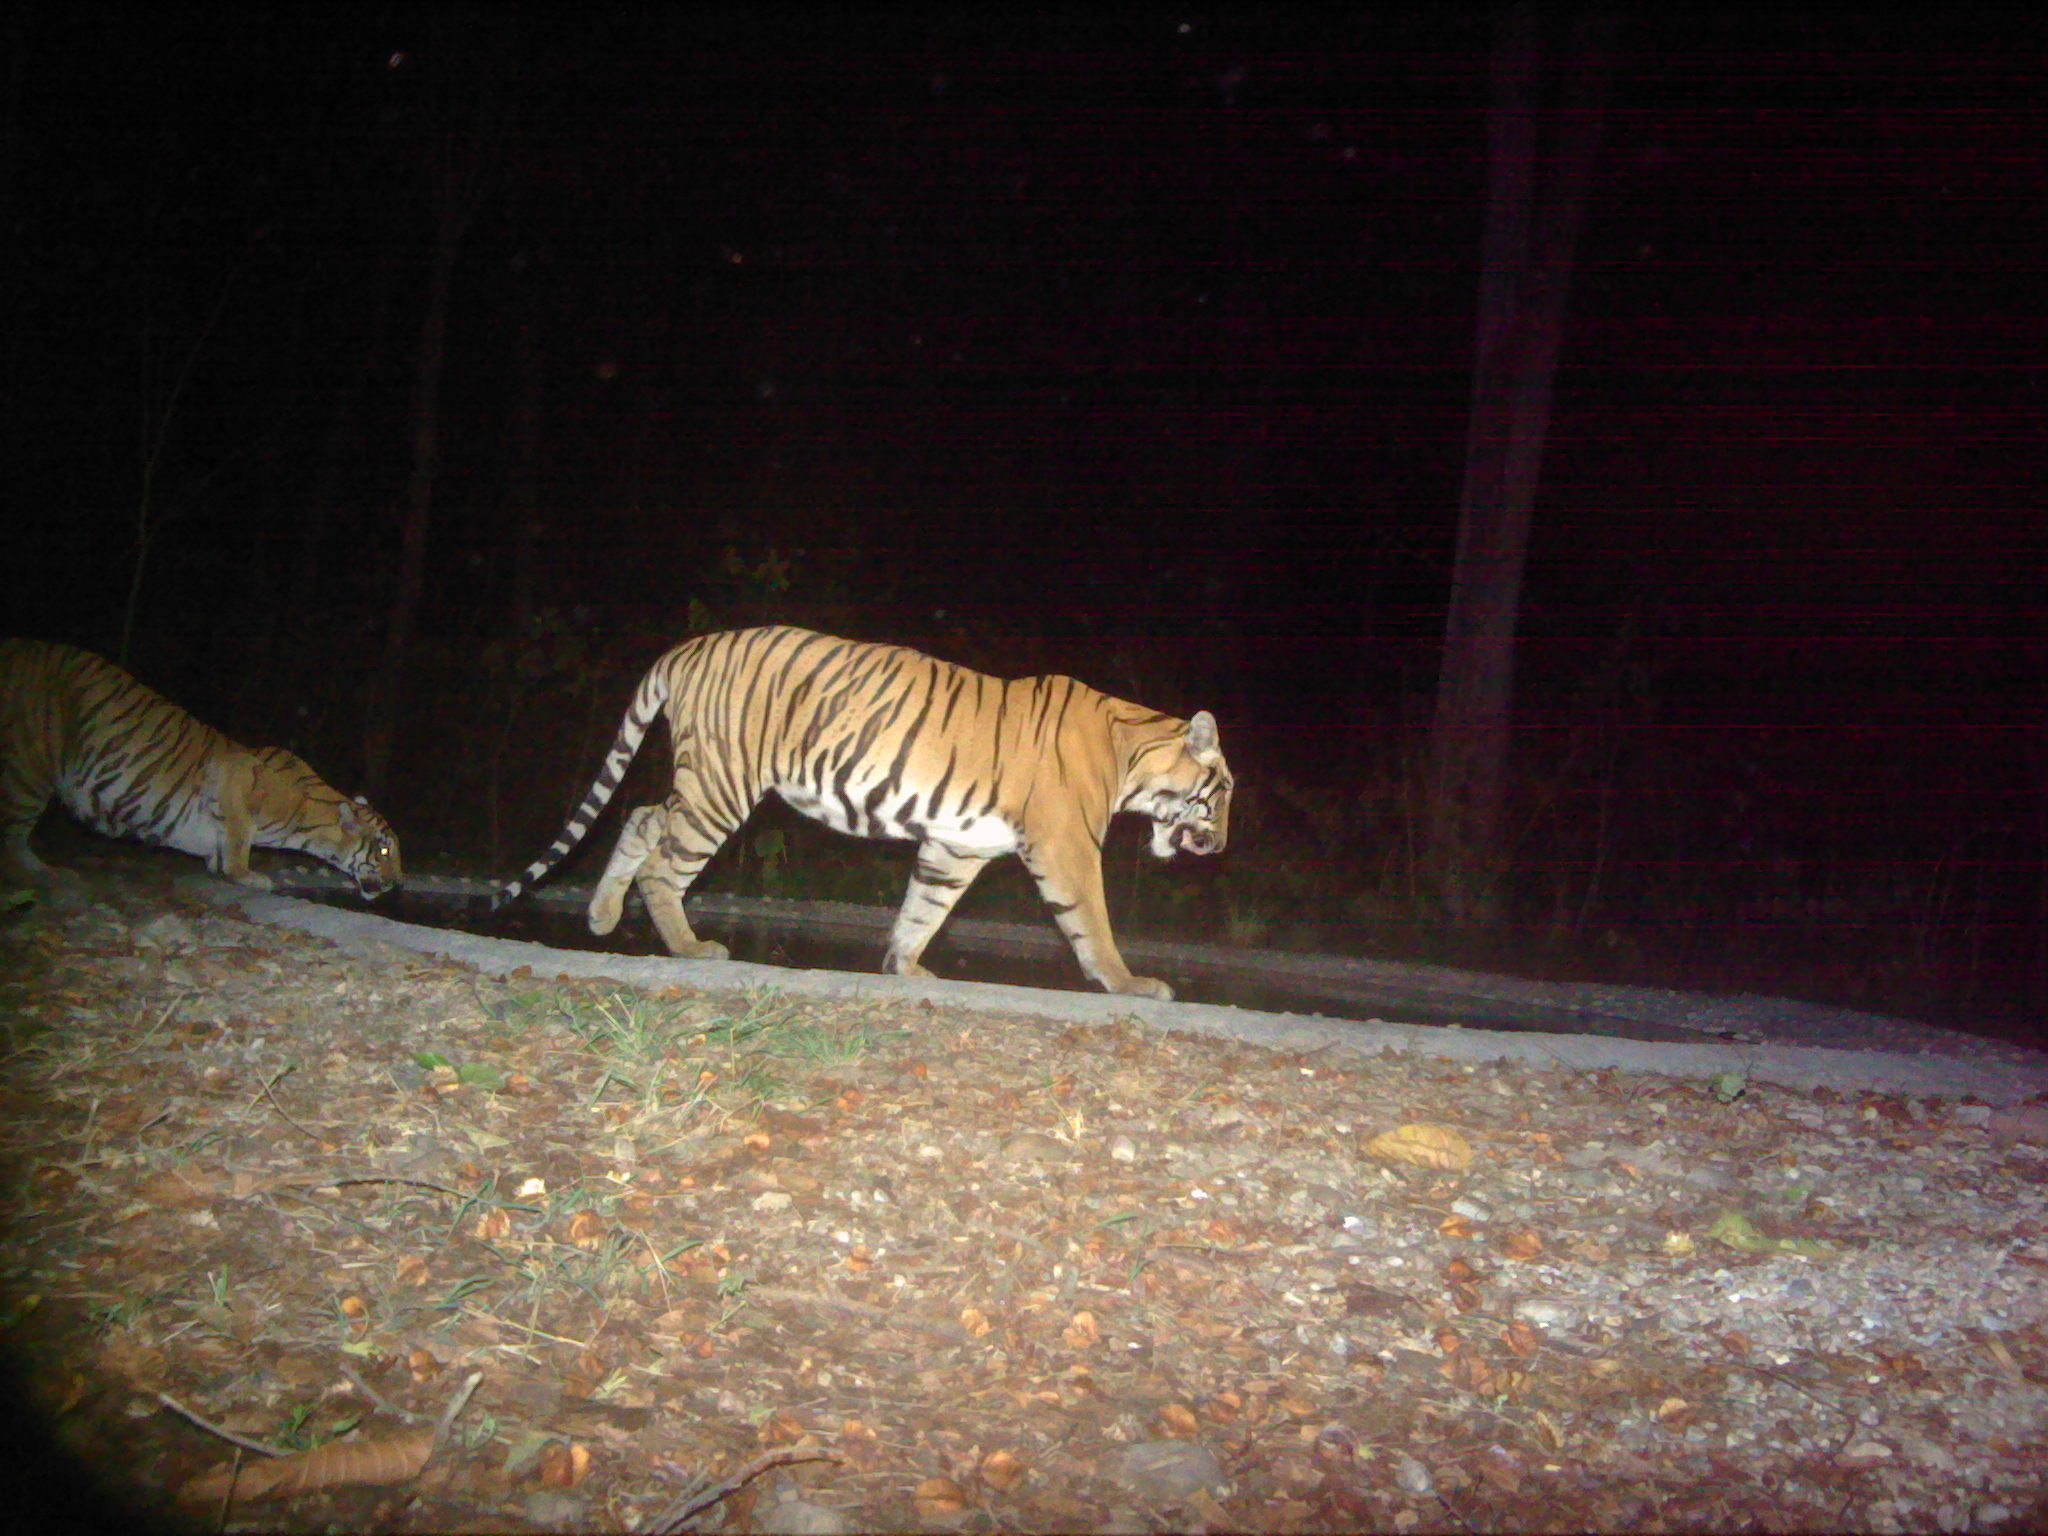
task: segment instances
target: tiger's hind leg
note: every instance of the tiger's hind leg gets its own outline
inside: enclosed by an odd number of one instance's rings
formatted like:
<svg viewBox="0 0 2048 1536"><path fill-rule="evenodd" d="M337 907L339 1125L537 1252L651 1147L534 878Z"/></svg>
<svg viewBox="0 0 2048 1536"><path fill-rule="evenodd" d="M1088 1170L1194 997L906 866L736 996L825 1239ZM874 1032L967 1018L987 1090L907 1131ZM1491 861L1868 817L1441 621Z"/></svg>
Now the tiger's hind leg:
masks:
<svg viewBox="0 0 2048 1536"><path fill-rule="evenodd" d="M726 959L728 950L714 941L697 939L682 907L684 895L727 834L721 830L702 852L695 851L710 833L672 799L660 806L642 806L627 817L617 844L590 902L587 919L592 932L601 935L613 932L621 916L626 889L636 886L667 949L681 958Z"/></svg>
<svg viewBox="0 0 2048 1536"><path fill-rule="evenodd" d="M892 932L883 968L892 973L915 976L932 975L919 963L924 950L964 892L993 857L951 847L929 839L920 845L916 867Z"/></svg>
<svg viewBox="0 0 2048 1536"><path fill-rule="evenodd" d="M24 826L9 825L0 846L0 889L21 889L42 892L57 905L71 907L84 905L87 883L76 871L45 864L30 848L28 838L32 820Z"/></svg>
<svg viewBox="0 0 2048 1536"><path fill-rule="evenodd" d="M52 796L51 785L34 783L25 762L0 762L0 888L20 888L45 892L56 905L70 907L84 905L87 884L77 872L45 864L32 850L29 837Z"/></svg>

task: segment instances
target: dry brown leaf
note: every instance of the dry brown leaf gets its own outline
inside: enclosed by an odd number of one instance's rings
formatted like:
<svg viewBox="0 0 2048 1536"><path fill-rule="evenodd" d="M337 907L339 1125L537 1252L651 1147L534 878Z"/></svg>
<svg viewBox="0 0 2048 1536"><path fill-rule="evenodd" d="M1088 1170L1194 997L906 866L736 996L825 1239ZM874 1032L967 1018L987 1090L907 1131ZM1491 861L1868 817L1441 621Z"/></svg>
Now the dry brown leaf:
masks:
<svg viewBox="0 0 2048 1536"><path fill-rule="evenodd" d="M140 1180L134 1190L136 1198L164 1208L182 1208L206 1204L227 1192L227 1182L218 1172L203 1169L194 1164L186 1163L160 1174Z"/></svg>
<svg viewBox="0 0 2048 1536"><path fill-rule="evenodd" d="M1204 1240L1219 1247L1232 1247L1241 1246L1245 1240L1244 1234L1235 1222L1223 1217L1217 1217L1205 1222L1201 1230Z"/></svg>
<svg viewBox="0 0 2048 1536"><path fill-rule="evenodd" d="M1471 1312L1479 1309L1483 1302L1478 1288L1470 1284L1459 1284L1451 1287L1451 1297L1454 1307L1461 1312Z"/></svg>
<svg viewBox="0 0 2048 1536"><path fill-rule="evenodd" d="M1476 1269L1464 1258L1458 1257L1450 1260L1445 1267L1445 1278L1451 1285L1469 1284L1477 1281L1480 1277Z"/></svg>
<svg viewBox="0 0 2048 1536"><path fill-rule="evenodd" d="M1473 1149L1457 1130L1442 1125L1410 1122L1373 1138L1364 1148L1367 1155L1386 1161L1456 1172L1467 1170L1473 1160Z"/></svg>
<svg viewBox="0 0 2048 1536"><path fill-rule="evenodd" d="M1544 1250L1542 1238L1534 1229L1525 1227L1507 1236L1501 1244L1502 1252L1512 1259L1530 1260L1540 1256Z"/></svg>
<svg viewBox="0 0 2048 1536"><path fill-rule="evenodd" d="M546 1487L571 1488L578 1486L588 1474L592 1458L588 1449L583 1444L554 1441L543 1449L538 1460L539 1482Z"/></svg>
<svg viewBox="0 0 2048 1536"><path fill-rule="evenodd" d="M586 1251L594 1251L603 1246L608 1234L608 1225L597 1212L586 1209L575 1213L567 1225L567 1239L570 1244Z"/></svg>
<svg viewBox="0 0 2048 1536"><path fill-rule="evenodd" d="M647 1221L661 1210L661 1200L642 1189L635 1189L620 1201L616 1209L622 1221L637 1230L646 1225ZM657 1187L663 1182L661 1170L653 1168L640 1169L638 1175L645 1184Z"/></svg>
<svg viewBox="0 0 2048 1536"><path fill-rule="evenodd" d="M1440 1235L1453 1240L1464 1240L1472 1235L1472 1225L1468 1218L1457 1214L1450 1214L1441 1220L1437 1229Z"/></svg>
<svg viewBox="0 0 2048 1536"><path fill-rule="evenodd" d="M1453 1384L1477 1396L1492 1396L1498 1389L1493 1369L1476 1350L1461 1349L1445 1358L1440 1367L1443 1375Z"/></svg>
<svg viewBox="0 0 2048 1536"><path fill-rule="evenodd" d="M1541 1334L1537 1328L1525 1319L1516 1318L1509 1321L1502 1333L1503 1342L1512 1353L1524 1359L1532 1357L1540 1347Z"/></svg>
<svg viewBox="0 0 2048 1536"><path fill-rule="evenodd" d="M1007 1450L998 1449L989 1453L983 1458L978 1470L981 1481L999 1492L1009 1491L1022 1477L1028 1469L1025 1463Z"/></svg>
<svg viewBox="0 0 2048 1536"><path fill-rule="evenodd" d="M1443 1354L1449 1355L1458 1351L1463 1345L1462 1336L1454 1329L1447 1327L1439 1327L1434 1333L1434 1342Z"/></svg>
<svg viewBox="0 0 2048 1536"><path fill-rule="evenodd" d="M875 1431L861 1420L849 1418L842 1425L837 1436L837 1447L846 1464L857 1472L873 1472L881 1464L882 1454L878 1436Z"/></svg>
<svg viewBox="0 0 2048 1536"><path fill-rule="evenodd" d="M948 1521L966 1510L968 1500L965 1493L951 1478L933 1477L920 1482L913 1493L913 1499L921 1519L932 1522Z"/></svg>
<svg viewBox="0 0 2048 1536"><path fill-rule="evenodd" d="M1523 1468L1518 1458L1504 1447L1491 1446L1477 1460L1478 1474L1499 1492L1509 1497L1517 1494L1523 1479Z"/></svg>
<svg viewBox="0 0 2048 1536"><path fill-rule="evenodd" d="M962 1309L958 1319L959 1326L969 1337L978 1339L987 1335L992 1329L992 1323L979 1308L970 1306Z"/></svg>
<svg viewBox="0 0 2048 1536"><path fill-rule="evenodd" d="M2004 1374L2017 1383L2024 1379L2024 1370L2002 1341L1994 1336L1985 1333L1974 1340L2000 1367Z"/></svg>
<svg viewBox="0 0 2048 1536"><path fill-rule="evenodd" d="M1063 1338L1068 1347L1076 1349L1092 1348L1100 1342L1099 1327L1093 1313L1083 1310L1075 1313L1063 1331Z"/></svg>
<svg viewBox="0 0 2048 1536"><path fill-rule="evenodd" d="M478 1239L488 1241L505 1238L510 1235L511 1225L509 1214L501 1208L484 1212L476 1222L473 1231Z"/></svg>
<svg viewBox="0 0 2048 1536"><path fill-rule="evenodd" d="M306 1493L334 1487L361 1485L389 1486L410 1480L424 1467L435 1445L435 1432L431 1427L401 1431L390 1435L333 1442L304 1453L221 1467L187 1481L179 1491L181 1500L216 1503L232 1490L238 1499L253 1500Z"/></svg>
<svg viewBox="0 0 2048 1536"><path fill-rule="evenodd" d="M1224 1424L1234 1423L1242 1411L1242 1399L1235 1391L1227 1390L1211 1397L1203 1404L1203 1412L1216 1422Z"/></svg>
<svg viewBox="0 0 2048 1536"><path fill-rule="evenodd" d="M1313 1445L1313 1453L1316 1460L1327 1465L1347 1467L1356 1462L1357 1444L1355 1433L1347 1426L1333 1423L1326 1425L1317 1432Z"/></svg>
<svg viewBox="0 0 2048 1536"><path fill-rule="evenodd" d="M803 1440L809 1432L802 1419L791 1410L780 1409L773 1412L760 1428L760 1437L763 1443L770 1445L791 1445Z"/></svg>
<svg viewBox="0 0 2048 1536"><path fill-rule="evenodd" d="M1162 1431L1169 1437L1191 1437L1199 1431L1199 1423L1193 1411L1184 1405L1176 1402L1170 1402L1160 1408L1158 1418Z"/></svg>

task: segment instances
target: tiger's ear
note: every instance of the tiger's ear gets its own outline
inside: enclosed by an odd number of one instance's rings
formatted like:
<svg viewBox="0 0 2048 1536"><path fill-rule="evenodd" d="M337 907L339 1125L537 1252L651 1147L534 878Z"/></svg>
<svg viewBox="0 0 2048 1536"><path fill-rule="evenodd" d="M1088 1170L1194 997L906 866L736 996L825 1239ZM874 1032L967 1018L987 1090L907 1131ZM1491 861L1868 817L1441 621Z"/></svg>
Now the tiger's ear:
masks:
<svg viewBox="0 0 2048 1536"><path fill-rule="evenodd" d="M1210 712L1204 710L1196 713L1189 723L1185 740L1188 751L1199 761L1215 756L1220 751L1217 722Z"/></svg>

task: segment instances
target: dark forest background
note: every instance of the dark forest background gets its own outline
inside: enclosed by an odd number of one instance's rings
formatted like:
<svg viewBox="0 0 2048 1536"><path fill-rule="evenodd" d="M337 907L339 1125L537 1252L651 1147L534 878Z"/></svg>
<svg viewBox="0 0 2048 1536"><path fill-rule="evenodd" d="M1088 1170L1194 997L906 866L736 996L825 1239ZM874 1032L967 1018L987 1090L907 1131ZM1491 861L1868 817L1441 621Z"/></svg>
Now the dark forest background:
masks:
<svg viewBox="0 0 2048 1536"><path fill-rule="evenodd" d="M290 745L399 826L409 866L507 875L538 853L589 780L640 670L691 632L772 621L909 644L1004 676L1057 670L1168 711L1215 710L1242 790L1226 857L1162 869L1117 837L1110 896L1120 932L1814 998L2028 1034L2048 1007L2048 734L2043 731L2043 35L2004 9L1892 20L1821 9L1666 8L1616 29L1522 576L1497 908L1448 912L1424 847L1432 722L1467 454L1498 28L1477 6L1069 11L375 7L252 9L26 5L5 21L6 449L12 483L3 628L92 646L241 739ZM910 850L868 848L769 814L706 875L706 887L896 902ZM964 912L1041 910L1015 869L973 891ZM1571 16L1534 11L1546 61L1564 50ZM620 798L659 796L663 743Z"/></svg>

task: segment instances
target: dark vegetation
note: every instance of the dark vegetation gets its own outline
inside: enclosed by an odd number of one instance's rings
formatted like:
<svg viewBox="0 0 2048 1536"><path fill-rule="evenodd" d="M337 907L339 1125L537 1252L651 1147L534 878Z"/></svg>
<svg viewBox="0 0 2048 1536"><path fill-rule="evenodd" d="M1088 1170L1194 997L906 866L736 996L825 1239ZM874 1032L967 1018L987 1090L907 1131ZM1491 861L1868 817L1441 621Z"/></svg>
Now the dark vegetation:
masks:
<svg viewBox="0 0 2048 1536"><path fill-rule="evenodd" d="M1261 10L1161 25L1142 8L936 24L672 9L322 8L253 27L237 12L26 7L8 21L12 285L0 285L16 398L0 426L14 487L0 629L91 645L224 730L299 750L339 786L369 789L403 834L408 864L507 876L541 852L589 781L641 669L691 632L782 620L915 647L1005 676L1057 670L1163 710L1214 709L1241 786L1227 855L1159 869L1126 833L1111 849L1111 903L1120 933L1425 960L1554 977L1768 992L2023 1032L2048 1012L2048 760L2040 608L2038 68L1998 12L1854 23L1683 6L1622 36L1576 259L1517 615L1499 911L1461 924L1432 891L1425 770L1454 558L1486 201L1491 26L1476 7ZM707 872L706 888L896 903L910 850L850 842L770 809ZM1012 863L979 882L962 911L1039 920L1038 899ZM668 745L652 739L619 800L660 796ZM580 853L602 860L616 817Z"/></svg>

